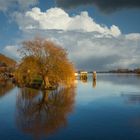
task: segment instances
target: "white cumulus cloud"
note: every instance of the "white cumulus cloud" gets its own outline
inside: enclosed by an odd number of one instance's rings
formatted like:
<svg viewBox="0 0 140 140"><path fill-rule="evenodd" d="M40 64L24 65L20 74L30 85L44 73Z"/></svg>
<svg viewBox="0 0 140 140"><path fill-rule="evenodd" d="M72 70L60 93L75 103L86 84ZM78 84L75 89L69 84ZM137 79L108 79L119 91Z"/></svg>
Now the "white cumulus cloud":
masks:
<svg viewBox="0 0 140 140"><path fill-rule="evenodd" d="M51 8L46 11L47 12L42 12L39 8L35 7L36 8L32 8L31 10L24 13L20 13L18 12L14 13L14 16L18 25L19 25L19 28L24 31L27 31L35 29L40 29L45 30L52 29L59 30L70 31L74 30L88 32L98 32L105 35L111 35L116 37L117 36L121 35L121 31L120 30L117 26L113 25L110 27L104 26L97 23L88 15L88 12L84 11L79 14L80 15L71 16L63 10L60 8Z"/></svg>

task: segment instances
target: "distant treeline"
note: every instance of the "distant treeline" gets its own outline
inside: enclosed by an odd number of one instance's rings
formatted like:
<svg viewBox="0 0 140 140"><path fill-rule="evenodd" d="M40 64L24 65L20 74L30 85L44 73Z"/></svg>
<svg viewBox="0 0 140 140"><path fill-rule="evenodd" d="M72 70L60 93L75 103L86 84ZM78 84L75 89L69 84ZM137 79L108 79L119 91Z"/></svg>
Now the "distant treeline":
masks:
<svg viewBox="0 0 140 140"><path fill-rule="evenodd" d="M136 68L138 69L119 69L106 71L97 71L97 73L133 73L140 74L140 68Z"/></svg>
<svg viewBox="0 0 140 140"><path fill-rule="evenodd" d="M129 70L131 69L120 69L114 70L110 70L109 73L135 73L140 74L140 68L136 68L138 69Z"/></svg>
<svg viewBox="0 0 140 140"><path fill-rule="evenodd" d="M102 71L95 71L98 73L133 73L140 74L140 68L135 68L137 69L118 69L114 70ZM93 73L93 71L86 71L89 73ZM76 72L80 74L81 70L78 71Z"/></svg>

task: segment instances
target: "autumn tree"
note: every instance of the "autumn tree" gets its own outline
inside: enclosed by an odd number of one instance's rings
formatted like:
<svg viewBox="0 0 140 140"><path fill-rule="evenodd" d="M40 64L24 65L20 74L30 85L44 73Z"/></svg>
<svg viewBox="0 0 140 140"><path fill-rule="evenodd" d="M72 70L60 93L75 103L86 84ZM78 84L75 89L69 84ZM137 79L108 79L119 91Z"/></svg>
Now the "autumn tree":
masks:
<svg viewBox="0 0 140 140"><path fill-rule="evenodd" d="M43 80L43 87L46 88L47 88L58 85L59 84L69 85L73 83L74 77L74 67L67 57L67 55L66 50L62 48L54 43L48 40L38 39L36 37L36 39L28 41L22 42L23 46L20 50L21 56L22 54L22 58L21 62L18 67L15 74L16 75L16 79L21 83L25 84L26 83L31 83L37 77L38 77Z"/></svg>

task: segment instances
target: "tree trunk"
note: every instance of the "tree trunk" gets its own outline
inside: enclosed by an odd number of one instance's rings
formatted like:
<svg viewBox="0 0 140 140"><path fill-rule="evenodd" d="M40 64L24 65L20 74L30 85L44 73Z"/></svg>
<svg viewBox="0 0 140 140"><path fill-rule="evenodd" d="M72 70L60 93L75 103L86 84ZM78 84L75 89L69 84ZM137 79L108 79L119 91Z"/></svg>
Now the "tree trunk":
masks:
<svg viewBox="0 0 140 140"><path fill-rule="evenodd" d="M47 76L43 76L44 86L45 89L49 88L51 85L50 84Z"/></svg>

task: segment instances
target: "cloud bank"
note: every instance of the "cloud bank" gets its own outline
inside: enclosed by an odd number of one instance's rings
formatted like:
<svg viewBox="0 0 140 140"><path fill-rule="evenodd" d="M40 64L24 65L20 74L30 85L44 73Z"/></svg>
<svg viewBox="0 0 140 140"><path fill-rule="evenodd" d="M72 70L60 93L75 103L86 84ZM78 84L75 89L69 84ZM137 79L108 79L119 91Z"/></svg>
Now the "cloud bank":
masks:
<svg viewBox="0 0 140 140"><path fill-rule="evenodd" d="M44 36L56 42L62 46L68 51L69 57L76 65L78 69L83 69L94 70L92 69L100 70L120 68L132 68L139 67L140 65L140 60L139 62L140 56L139 57L140 51L140 34L121 35L117 37L110 36L110 37L104 35L100 33L94 32L85 32L87 33L72 31L48 31L44 32L40 31L40 35ZM36 31L33 32L30 34L35 34Z"/></svg>
<svg viewBox="0 0 140 140"><path fill-rule="evenodd" d="M70 60L76 65L77 69L94 70L106 70L120 68L131 68L140 67L140 34L138 33L126 34L122 34L118 26L112 25L111 27L103 26L97 23L89 16L87 12L81 12L81 14L70 17L68 13L63 10L59 8L52 8L46 11L47 12L43 12L38 8L34 8L24 13L15 12L14 17L19 27L22 32L21 40L25 40L30 39L37 35L51 40L55 42L65 48L68 52ZM16 44L14 45L10 45L5 47L5 52L12 52L12 49L16 54L17 46Z"/></svg>
<svg viewBox="0 0 140 140"><path fill-rule="evenodd" d="M94 5L98 7L98 8L104 12L111 12L121 9L136 8L140 8L140 1L138 0L56 0L57 6L67 9L69 8L73 8L81 5Z"/></svg>

